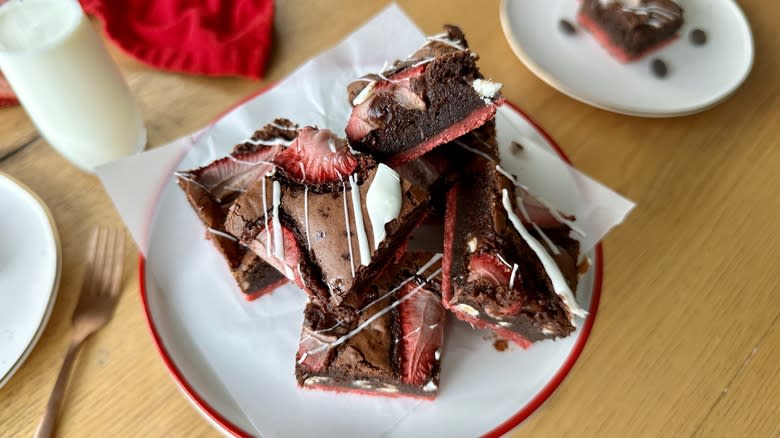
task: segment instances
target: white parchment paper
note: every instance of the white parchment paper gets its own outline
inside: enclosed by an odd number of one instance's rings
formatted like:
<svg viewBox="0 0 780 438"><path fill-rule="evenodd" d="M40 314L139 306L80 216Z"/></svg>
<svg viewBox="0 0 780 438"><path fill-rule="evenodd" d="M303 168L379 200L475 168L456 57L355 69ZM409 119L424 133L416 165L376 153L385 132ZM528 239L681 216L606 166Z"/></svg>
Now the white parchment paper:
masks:
<svg viewBox="0 0 780 438"><path fill-rule="evenodd" d="M386 61L405 58L425 42L423 34L396 5L391 5L333 48L313 58L268 91L253 98L204 129L159 148L103 166L96 171L143 254L147 257L147 272L156 300L175 309L172 324L180 324L198 350L194 353L210 364L211 370L256 430L250 431L267 436L378 436L390 430L415 427L404 420L412 411L435 422L435 416L446 407L462 399L481 400L489 395L485 391L466 388L459 392L455 383L445 388L447 376L456 383L465 369L444 365L442 399L432 404L410 400L363 397L300 390L296 387L293 368L304 304L302 293L287 285L271 295L250 304L242 302L222 261L203 236L203 228L174 183L173 170L195 168L229 153L234 145L249 137L256 129L278 117L286 117L302 125L318 125L342 134L350 113L345 87L356 77L381 70ZM526 149L520 156L506 157L506 167L534 192L562 210L577 215L577 224L587 232L582 246L587 251L626 216L634 204L572 168L541 146L546 141L510 108L499 109L499 142L504 145L519 139ZM484 346L474 346L469 330L459 326L446 342L451 360L463 355L461 363L469 361L469 352ZM537 352L566 348L570 340L538 347ZM470 433L466 427L454 435ZM500 370L487 379L500 377ZM502 360L513 360L509 353Z"/></svg>

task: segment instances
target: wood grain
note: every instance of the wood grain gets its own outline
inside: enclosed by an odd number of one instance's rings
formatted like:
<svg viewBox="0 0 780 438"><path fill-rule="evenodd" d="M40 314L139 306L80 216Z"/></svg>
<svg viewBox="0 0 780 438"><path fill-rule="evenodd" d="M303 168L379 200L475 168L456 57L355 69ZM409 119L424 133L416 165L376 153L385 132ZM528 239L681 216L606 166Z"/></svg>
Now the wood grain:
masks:
<svg viewBox="0 0 780 438"><path fill-rule="evenodd" d="M744 87L722 104L701 114L675 119L655 120L626 117L591 108L562 95L535 78L513 55L500 30L497 2L425 0L399 3L426 32L436 32L443 22L462 25L486 75L505 83L504 94L531 114L559 142L580 169L638 202L639 208L605 240L606 264L603 298L591 339L570 375L545 405L511 435L518 437L547 436L725 436L780 437L780 226L780 81L780 40L774 37L780 18L780 4L756 0L739 1L752 25L756 44L756 64ZM0 392L0 437L31 436L66 350L70 317L79 291L86 236L94 224L120 221L96 179L73 168L40 139L21 108L0 110L0 156L17 151L0 162L0 168L30 186L52 208L63 242L63 276L58 301L42 339L18 374ZM126 279L124 294L114 321L85 344L68 391L59 429L60 436L219 436L183 398L155 351L141 309L135 267ZM204 78L155 71L112 49L144 112L152 148L203 126L242 97L291 73L300 63L337 42L384 6L385 2L343 1L336 7L311 0L278 3L273 54L265 81Z"/></svg>

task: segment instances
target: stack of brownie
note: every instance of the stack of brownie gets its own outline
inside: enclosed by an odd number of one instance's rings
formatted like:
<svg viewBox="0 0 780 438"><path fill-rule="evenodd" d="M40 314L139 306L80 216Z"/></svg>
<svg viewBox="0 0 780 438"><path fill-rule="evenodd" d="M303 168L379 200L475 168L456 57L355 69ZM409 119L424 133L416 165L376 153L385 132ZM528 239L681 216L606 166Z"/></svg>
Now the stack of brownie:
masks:
<svg viewBox="0 0 780 438"><path fill-rule="evenodd" d="M344 139L330 131L277 119L234 148L230 155L199 169L177 173L179 183L248 300L258 298L289 280L309 296L294 372L301 387L391 396L436 397L445 324L449 313L477 328L488 328L526 348L533 341L567 336L574 331L575 316L585 315L574 298L578 276L579 245L573 219L534 197L501 167L497 148L494 115L501 102L500 85L483 77L459 27L445 25L443 33L431 36L417 52L385 71L360 78L349 85L346 102L353 106ZM438 251L409 249L410 234L424 221L442 231L444 244Z"/></svg>

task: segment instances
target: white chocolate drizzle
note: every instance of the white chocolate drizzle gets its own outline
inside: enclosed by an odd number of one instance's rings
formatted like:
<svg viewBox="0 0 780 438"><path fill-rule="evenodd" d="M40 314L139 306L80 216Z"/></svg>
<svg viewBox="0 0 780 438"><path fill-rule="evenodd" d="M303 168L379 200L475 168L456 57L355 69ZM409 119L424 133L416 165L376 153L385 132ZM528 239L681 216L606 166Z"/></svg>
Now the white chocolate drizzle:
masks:
<svg viewBox="0 0 780 438"><path fill-rule="evenodd" d="M429 56L421 59L408 67L410 68L414 68L431 62L437 58L433 56Z"/></svg>
<svg viewBox="0 0 780 438"><path fill-rule="evenodd" d="M295 275L292 269L289 265L285 264L283 264L285 271L285 275L290 281L294 281L295 279Z"/></svg>
<svg viewBox="0 0 780 438"><path fill-rule="evenodd" d="M220 230L215 229L211 227L207 227L207 231L212 234L228 239L232 241L237 242L238 240L236 237L230 234Z"/></svg>
<svg viewBox="0 0 780 438"><path fill-rule="evenodd" d="M375 304L383 300L387 297L391 295L401 289L404 285L413 280L418 276L423 274L433 265L443 257L441 253L437 253L417 271L415 275L407 278L402 281L395 287L388 292L369 303L360 309L358 313L361 313L371 307Z"/></svg>
<svg viewBox="0 0 780 438"><path fill-rule="evenodd" d="M497 258L498 258L505 266L510 267L512 266L500 255L502 254L496 253Z"/></svg>
<svg viewBox="0 0 780 438"><path fill-rule="evenodd" d="M286 126L278 124L274 122L272 122L267 125L269 125L280 130L291 131L297 131L297 128L293 126Z"/></svg>
<svg viewBox="0 0 780 438"><path fill-rule="evenodd" d="M485 158L489 161L494 162L495 160L494 158L483 152L467 145L461 141L457 139L453 141L461 147L471 152L481 156Z"/></svg>
<svg viewBox="0 0 780 438"><path fill-rule="evenodd" d="M417 286L408 293L388 306L379 311L360 324L353 330L337 339L331 342L325 342L321 345L307 352L309 354L314 354L337 346L347 341L359 333L375 321L402 303L418 293L420 290L426 286L428 282L440 274L443 269L439 268L429 276L425 278L425 282Z"/></svg>
<svg viewBox="0 0 780 438"><path fill-rule="evenodd" d="M251 138L245 140L240 144L248 143L257 146L272 146L281 145L287 147L291 145L294 140L288 140L284 138L280 137L270 139L266 140L260 139L256 140Z"/></svg>
<svg viewBox="0 0 780 438"><path fill-rule="evenodd" d="M503 188L502 193L502 203L507 214L514 227L534 252L541 262L543 267L551 281L554 290L561 298L564 304L568 309L572 325L575 325L574 315L585 317L588 313L579 306L568 284L556 262L545 249L543 245L536 240L525 228L520 218L514 213L508 190Z"/></svg>
<svg viewBox="0 0 780 438"><path fill-rule="evenodd" d="M384 164L379 164L373 180L366 195L366 206L373 233L374 249L377 249L386 236L386 232L385 225L398 217L400 214L402 206L402 190L400 177L395 171Z"/></svg>
<svg viewBox="0 0 780 438"><path fill-rule="evenodd" d="M586 233L576 225L575 225L573 221L566 218L559 211L543 198L537 195L533 195L536 200L537 201L549 210L550 214L559 222L568 226L574 232L582 237L586 237ZM496 170L503 174L505 176L516 186L530 194L528 187L518 182L516 178L505 170L500 165L496 165Z"/></svg>
<svg viewBox="0 0 780 438"><path fill-rule="evenodd" d="M531 219L525 207L523 197L516 197L517 205L526 221L531 224L547 245L551 249L555 255L559 255L560 253L559 249L537 224L533 221Z"/></svg>
<svg viewBox="0 0 780 438"><path fill-rule="evenodd" d="M358 242L360 261L361 265L366 266L370 265L371 253L364 222L361 200L360 199L360 188L357 182L357 176L353 174L349 176L349 180L351 187L351 191L352 207L355 219L355 225Z"/></svg>
<svg viewBox="0 0 780 438"><path fill-rule="evenodd" d="M355 106L359 105L369 99L373 93L376 83L376 81L367 79L368 83L352 101L352 105Z"/></svg>
<svg viewBox="0 0 780 438"><path fill-rule="evenodd" d="M308 185L304 185L304 218L305 230L307 241L307 249L310 250L311 248L311 244L309 226L308 199L308 192L309 190ZM303 163L299 163L302 174L303 180L306 180L305 169Z"/></svg>
<svg viewBox="0 0 780 438"><path fill-rule="evenodd" d="M430 259L413 275L403 280L396 286L386 293L360 308L356 313L360 314L364 312L389 296L395 293L408 283L422 275L426 272L437 262L443 258L442 253L437 253ZM338 321L336 324L328 328L315 331L303 337L299 343L302 343L312 338L312 336L327 333L337 328L342 325L343 321ZM442 270L439 269L431 275L420 287L424 286ZM315 353L322 350L304 352L303 356L299 361L300 364L311 353ZM338 344L320 342L324 345L324 349ZM332 289L329 283L328 285L329 289Z"/></svg>
<svg viewBox="0 0 780 438"><path fill-rule="evenodd" d="M350 262L351 273L353 278L355 277L355 266L352 245L351 233L347 202L346 197L346 184L342 182L343 191L342 192L343 203L346 232L347 245L349 254Z"/></svg>
<svg viewBox="0 0 780 438"><path fill-rule="evenodd" d="M436 35L426 37L427 41L425 45L427 45L432 42L436 42L444 44L454 48L460 51L465 51L466 49L460 42L450 39L448 33L444 32Z"/></svg>
<svg viewBox="0 0 780 438"><path fill-rule="evenodd" d="M194 184L207 191L209 191L214 187L210 188L201 183L191 176L190 172L175 171L174 176L178 177ZM218 198L217 201L222 202Z"/></svg>
<svg viewBox="0 0 780 438"><path fill-rule="evenodd" d="M278 259L285 265L284 243L281 222L279 216L279 208L281 200L281 187L279 181L273 181L273 224L272 222L273 234L274 256Z"/></svg>
<svg viewBox="0 0 780 438"><path fill-rule="evenodd" d="M676 10L650 0L648 4L642 5L640 0L600 0L601 6L607 6L613 3L618 3L622 11L637 15L648 16L647 24L656 28L660 28L663 24L672 22L680 16L680 13Z"/></svg>
<svg viewBox="0 0 780 438"><path fill-rule="evenodd" d="M251 166L256 166L262 164L274 165L273 164L273 163L265 160L249 161L238 158L234 155L232 154L227 156L228 159L239 164L241 164Z"/></svg>
<svg viewBox="0 0 780 438"><path fill-rule="evenodd" d="M272 252L271 232L268 228L268 216L267 212L268 210L266 196L267 198L266 189L266 176L262 176L262 199L264 215L264 223L266 235L266 248L267 256L271 258Z"/></svg>
<svg viewBox="0 0 780 438"><path fill-rule="evenodd" d="M512 270L510 276L509 284L508 285L509 289L513 288L517 272L517 271L519 267L517 264L513 264Z"/></svg>
<svg viewBox="0 0 780 438"><path fill-rule="evenodd" d="M297 271L302 284L304 288L306 288L306 284L301 270L301 265L299 262L297 265Z"/></svg>
<svg viewBox="0 0 780 438"><path fill-rule="evenodd" d="M420 47L422 48L434 42L437 42L454 48L460 51L465 51L467 50L460 42L450 39L448 33L444 32L439 34L427 37L425 43ZM377 81L372 79L365 78L361 78L357 80L367 82L366 86L358 93L352 101L352 106L357 106L369 99L373 94ZM435 60L436 56L427 56L400 70L400 72L408 68L414 68L431 62ZM391 82L395 82L383 74L389 69L389 63L385 61L380 73L375 74L384 81Z"/></svg>

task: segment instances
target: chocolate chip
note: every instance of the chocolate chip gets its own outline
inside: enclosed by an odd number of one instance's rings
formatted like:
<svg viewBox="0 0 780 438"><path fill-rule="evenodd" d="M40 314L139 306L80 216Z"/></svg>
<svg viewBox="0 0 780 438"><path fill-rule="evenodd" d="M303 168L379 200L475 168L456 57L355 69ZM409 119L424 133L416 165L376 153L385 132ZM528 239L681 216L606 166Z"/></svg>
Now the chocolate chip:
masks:
<svg viewBox="0 0 780 438"><path fill-rule="evenodd" d="M700 29L695 29L690 32L689 38L693 45L700 46L706 44L707 40L707 36L706 32Z"/></svg>
<svg viewBox="0 0 780 438"><path fill-rule="evenodd" d="M524 150L524 146L518 142L516 141L512 141L511 144L511 151L513 154L517 154L523 151Z"/></svg>
<svg viewBox="0 0 780 438"><path fill-rule="evenodd" d="M565 19L561 19L559 22L559 29L565 34L569 35L573 35L577 33L577 29L575 27L572 23Z"/></svg>
<svg viewBox="0 0 780 438"><path fill-rule="evenodd" d="M660 78L665 78L668 74L668 66L663 60L659 59L653 59L651 66L652 70L655 75Z"/></svg>
<svg viewBox="0 0 780 438"><path fill-rule="evenodd" d="M506 351L508 347L508 343L506 340L502 339L496 339L493 344L495 349L500 352Z"/></svg>

